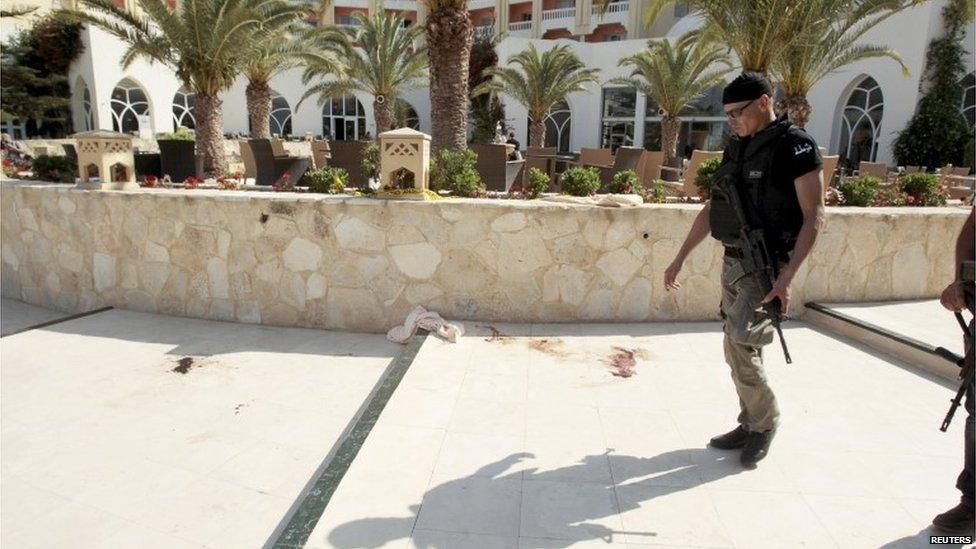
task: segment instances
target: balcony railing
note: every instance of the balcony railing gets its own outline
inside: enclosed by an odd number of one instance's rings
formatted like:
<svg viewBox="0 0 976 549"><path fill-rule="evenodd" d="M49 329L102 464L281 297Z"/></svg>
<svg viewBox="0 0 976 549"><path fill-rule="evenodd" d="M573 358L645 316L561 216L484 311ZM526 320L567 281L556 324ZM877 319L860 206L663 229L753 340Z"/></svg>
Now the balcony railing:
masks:
<svg viewBox="0 0 976 549"><path fill-rule="evenodd" d="M516 31L527 31L531 30L532 24L532 20L528 21L524 21L514 22L509 24L509 31L515 32Z"/></svg>
<svg viewBox="0 0 976 549"><path fill-rule="evenodd" d="M629 11L629 0L625 0L623 1L611 2L608 6L606 12L604 12L608 14L613 13L621 13ZM601 6L595 4L592 8L592 14L597 15L601 14Z"/></svg>
<svg viewBox="0 0 976 549"><path fill-rule="evenodd" d="M570 7L568 8L563 8L547 10L543 10L542 15L542 20L544 21L565 18L572 18L575 14L575 7Z"/></svg>

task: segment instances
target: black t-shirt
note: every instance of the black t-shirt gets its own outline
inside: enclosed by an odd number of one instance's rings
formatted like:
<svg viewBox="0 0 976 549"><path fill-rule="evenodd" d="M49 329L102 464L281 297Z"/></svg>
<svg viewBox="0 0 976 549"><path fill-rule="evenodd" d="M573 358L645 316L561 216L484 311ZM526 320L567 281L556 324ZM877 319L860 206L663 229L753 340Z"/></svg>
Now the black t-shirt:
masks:
<svg viewBox="0 0 976 549"><path fill-rule="evenodd" d="M824 164L816 142L801 128L793 127L780 139L775 152L770 170L774 183L779 184L793 186L795 179L819 168Z"/></svg>

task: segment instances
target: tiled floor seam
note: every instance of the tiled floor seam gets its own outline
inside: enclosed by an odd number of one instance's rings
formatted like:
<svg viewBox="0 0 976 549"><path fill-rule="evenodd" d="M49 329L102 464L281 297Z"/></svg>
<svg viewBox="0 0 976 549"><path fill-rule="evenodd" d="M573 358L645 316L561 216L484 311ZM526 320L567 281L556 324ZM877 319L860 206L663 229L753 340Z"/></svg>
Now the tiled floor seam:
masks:
<svg viewBox="0 0 976 549"><path fill-rule="evenodd" d="M391 364L379 380L375 389L371 392L363 406L354 418L350 428L341 436L327 458L316 472L310 485L304 490L293 508L289 510L281 524L271 535L264 547L278 549L304 546L326 508L339 483L354 460L369 434L375 426L382 411L409 369L430 333L421 328Z"/></svg>

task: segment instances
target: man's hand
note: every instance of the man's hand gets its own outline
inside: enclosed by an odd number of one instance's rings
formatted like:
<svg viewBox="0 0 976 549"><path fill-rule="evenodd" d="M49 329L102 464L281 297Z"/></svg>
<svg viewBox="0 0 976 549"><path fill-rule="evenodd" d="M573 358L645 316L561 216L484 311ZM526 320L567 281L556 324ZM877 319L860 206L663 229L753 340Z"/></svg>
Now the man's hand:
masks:
<svg viewBox="0 0 976 549"><path fill-rule="evenodd" d="M771 302L774 298L779 298L781 305L781 312L784 316L787 314L791 293L791 279L781 275L774 284L770 292L763 298L762 303L766 303Z"/></svg>
<svg viewBox="0 0 976 549"><path fill-rule="evenodd" d="M962 310L966 306L964 293L962 283L956 281L949 284L942 292L940 299L942 306L951 311L957 312Z"/></svg>
<svg viewBox="0 0 976 549"><path fill-rule="evenodd" d="M681 286L679 282L677 282L676 278L682 267L682 262L675 259L667 268L665 272L664 281L666 290L678 290Z"/></svg>

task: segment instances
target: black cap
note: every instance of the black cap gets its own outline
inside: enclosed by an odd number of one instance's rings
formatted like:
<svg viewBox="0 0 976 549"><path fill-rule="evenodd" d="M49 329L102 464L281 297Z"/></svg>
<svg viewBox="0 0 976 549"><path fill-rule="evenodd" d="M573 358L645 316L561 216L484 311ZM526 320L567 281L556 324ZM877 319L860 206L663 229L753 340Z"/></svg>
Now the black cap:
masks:
<svg viewBox="0 0 976 549"><path fill-rule="evenodd" d="M744 71L723 89L723 104L734 103L744 101L753 100L765 94L772 97L773 93L773 89L771 84L764 74L756 71Z"/></svg>

